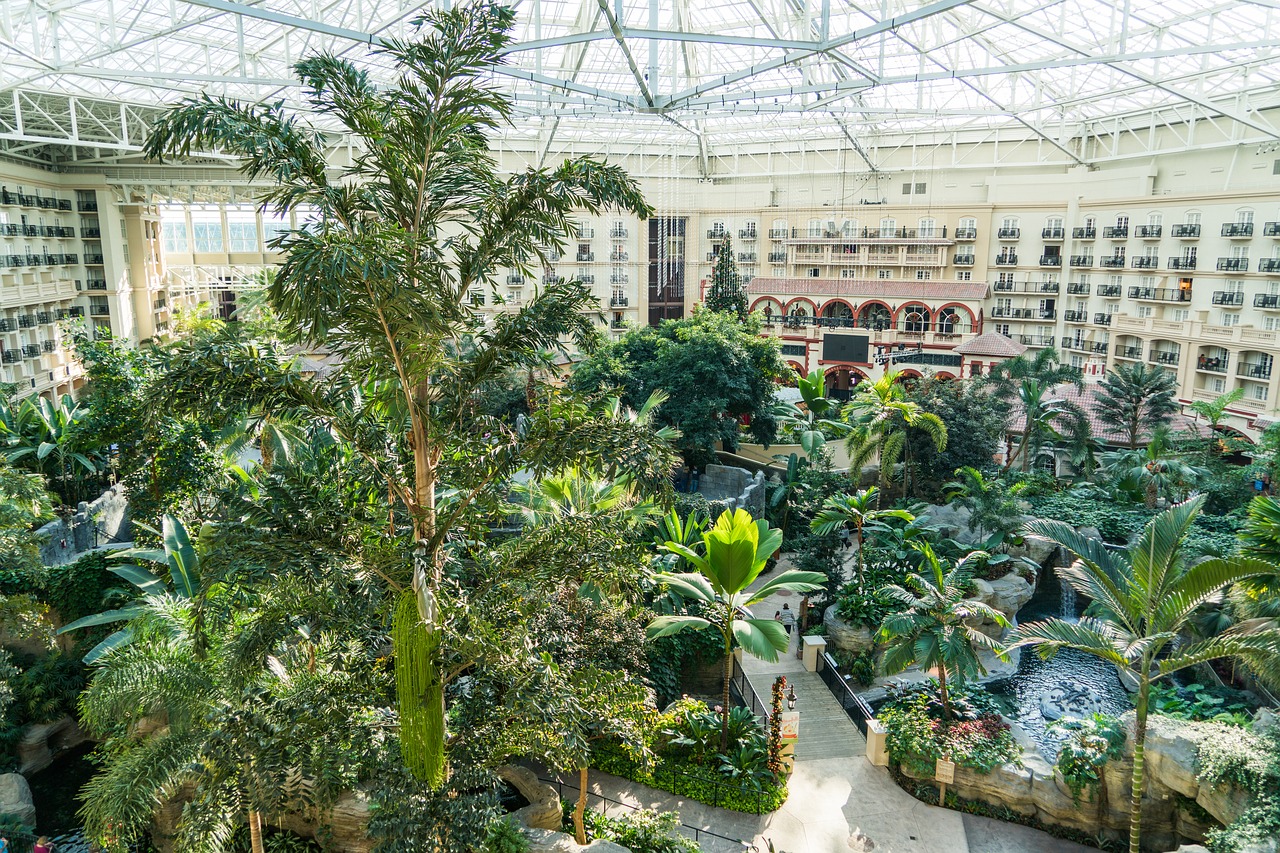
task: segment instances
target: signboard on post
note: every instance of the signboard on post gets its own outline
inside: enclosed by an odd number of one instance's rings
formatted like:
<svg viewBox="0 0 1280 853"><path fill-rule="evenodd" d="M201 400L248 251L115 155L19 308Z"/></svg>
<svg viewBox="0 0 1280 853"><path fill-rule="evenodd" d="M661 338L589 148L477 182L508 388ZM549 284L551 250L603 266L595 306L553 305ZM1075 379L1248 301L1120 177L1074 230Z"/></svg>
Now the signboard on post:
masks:
<svg viewBox="0 0 1280 853"><path fill-rule="evenodd" d="M942 758L937 758L935 768L935 780L940 783L945 784L954 784L955 762Z"/></svg>
<svg viewBox="0 0 1280 853"><path fill-rule="evenodd" d="M798 739L798 734L800 714L798 711L783 711L780 715L780 733L782 741L792 741Z"/></svg>

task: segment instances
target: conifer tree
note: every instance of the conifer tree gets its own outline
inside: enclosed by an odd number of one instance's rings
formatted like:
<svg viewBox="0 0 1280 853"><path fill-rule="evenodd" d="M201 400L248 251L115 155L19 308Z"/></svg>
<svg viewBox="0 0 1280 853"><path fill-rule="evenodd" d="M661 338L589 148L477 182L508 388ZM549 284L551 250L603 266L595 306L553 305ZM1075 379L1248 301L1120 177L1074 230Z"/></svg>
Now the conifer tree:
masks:
<svg viewBox="0 0 1280 853"><path fill-rule="evenodd" d="M736 314L740 320L744 320L748 312L746 294L741 275L738 271L732 249L730 237L726 234L712 272L711 283L706 295L705 306L710 310Z"/></svg>

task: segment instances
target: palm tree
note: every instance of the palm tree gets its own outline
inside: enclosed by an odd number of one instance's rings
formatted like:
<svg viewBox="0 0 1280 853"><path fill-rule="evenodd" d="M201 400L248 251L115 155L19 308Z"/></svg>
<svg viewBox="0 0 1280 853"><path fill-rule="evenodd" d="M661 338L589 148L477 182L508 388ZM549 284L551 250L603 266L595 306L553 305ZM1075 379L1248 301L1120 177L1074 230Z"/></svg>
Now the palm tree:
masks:
<svg viewBox="0 0 1280 853"><path fill-rule="evenodd" d="M1067 549L1075 558L1069 567L1058 570L1062 578L1091 602L1084 617L1076 624L1055 618L1020 626L1009 649L1033 646L1045 658L1064 648L1076 649L1113 664L1137 686L1131 806L1130 853L1140 853L1141 805L1145 784L1144 753L1151 683L1197 665L1225 658L1239 659L1269 681L1280 677L1280 630L1249 631L1236 629L1196 642L1185 642L1180 638L1201 606L1218 598L1230 585L1256 578L1274 576L1280 567L1252 557L1214 558L1192 564L1183 553L1183 542L1205 499L1201 496L1173 506L1153 518L1130 547L1112 551L1099 540L1084 537L1067 523L1040 519L1027 524L1023 533L1045 538Z"/></svg>
<svg viewBox="0 0 1280 853"><path fill-rule="evenodd" d="M1207 459L1218 452L1219 445L1218 429L1230 406L1243 398L1245 391L1241 388L1237 388L1216 397L1213 401L1196 400L1191 402L1188 407L1197 415L1197 419L1203 416L1209 428L1209 433L1206 440L1205 455Z"/></svg>
<svg viewBox="0 0 1280 853"><path fill-rule="evenodd" d="M852 428L846 441L850 456L850 472L856 472L874 456L879 456L880 495L887 493L893 467L908 451L907 430L914 428L923 431L933 442L939 452L945 449L948 437L945 424L937 415L926 411L917 403L908 400L900 381L900 372L888 371L879 380L860 383L843 413ZM908 458L904 461L903 480L903 493L907 495L910 463Z"/></svg>
<svg viewBox="0 0 1280 853"><path fill-rule="evenodd" d="M323 346L343 362L322 387L295 386L280 405L305 408L363 454L412 521L413 558L393 587L400 597L393 620L403 754L414 773L436 786L445 776L443 624L444 543L468 508L533 458L547 471L601 456L622 425L573 431L572 425L548 420L517 443L512 435L489 436L500 445L485 448L485 465L452 483L453 500L438 506L443 475L460 455L473 455L479 430L471 395L486 377L538 364L538 354L568 340L585 347L596 336L591 314L600 309L589 288L574 279L546 285L521 307L487 319L468 296L477 287L497 295L496 283L503 269L532 277L576 235L576 217L618 207L645 218L651 212L634 181L621 170L589 158L568 159L554 169L536 168L501 176L485 137L513 116L513 103L489 84L489 74L511 42L514 8L479 2L427 13L413 22L425 33L415 42L387 39L375 50L400 76L391 86L376 85L353 61L321 53L295 65L313 109L357 140L358 156L332 171L325 157L328 136L277 104L243 104L208 94L185 101L158 119L144 146L148 157L163 158L215 150L240 159L249 178L272 183L259 200L283 219L296 213L310 223L275 240L285 259L269 287L270 303L289 333L313 346ZM236 380L197 362L190 376L208 375L223 394ZM667 472L669 460L651 458L636 470ZM653 455L666 456L655 439Z"/></svg>
<svg viewBox="0 0 1280 853"><path fill-rule="evenodd" d="M1161 496L1171 499L1190 490L1204 471L1185 463L1173 447L1168 428L1160 427L1155 430L1146 446L1138 449L1111 451L1101 455L1102 471L1122 485L1130 485L1143 492L1146 508L1155 509Z"/></svg>
<svg viewBox="0 0 1280 853"><path fill-rule="evenodd" d="M929 542L916 541L911 544L922 556L921 571L908 574L903 585L887 585L879 591L888 600L904 607L904 611L887 615L881 625L879 640L886 645L882 661L886 674L896 674L913 665L938 672L939 693L945 721L952 718L948 683L962 683L985 673L976 649L999 650L999 643L966 623L976 617L1005 627L1009 624L1000 612L976 600L965 598L971 574L970 564L982 562L988 555L983 551L972 551L947 571Z"/></svg>
<svg viewBox="0 0 1280 853"><path fill-rule="evenodd" d="M712 528L703 534L704 554L682 543L670 540L663 547L680 556L698 571L685 573L659 572L654 576L687 601L701 604L706 617L687 615L666 615L655 618L647 629L650 639L676 634L687 629L698 630L713 627L721 634L724 644L721 751L727 751L733 649L735 642L750 654L768 661L776 661L779 653L786 651L790 639L778 621L751 617L747 608L780 591L806 592L820 589L825 578L821 573L795 570L783 572L753 591L748 590L782 542L782 531L770 528L766 520L754 521L744 509L723 512Z"/></svg>
<svg viewBox="0 0 1280 853"><path fill-rule="evenodd" d="M1005 468L1009 468L1020 456L1022 471L1029 471L1032 456L1037 456L1046 441L1057 439L1060 433L1056 426L1059 421L1066 420L1071 431L1088 430L1078 406L1060 397L1046 397L1058 386L1069 382L1079 390L1084 388L1080 370L1060 362L1057 350L1050 347L1038 351L1031 358L1021 355L996 365L985 380L992 388L996 397L1004 402L1018 405L1009 407L1011 413L1019 411L1026 417L1019 439L1017 450L1008 457Z"/></svg>
<svg viewBox="0 0 1280 853"><path fill-rule="evenodd" d="M1141 362L1120 364L1105 375L1096 392L1099 405L1098 418L1101 422L1123 433L1129 449L1135 449L1142 434L1166 425L1180 409L1177 399L1177 381L1173 372L1162 367L1149 366Z"/></svg>
<svg viewBox="0 0 1280 853"><path fill-rule="evenodd" d="M825 446L827 440L824 430L840 435L846 435L851 429L848 424L833 418L839 411L839 404L825 396L825 378L820 370L815 369L807 376L796 374L796 385L801 394L803 406L792 403L779 403L774 412L781 424L790 428L799 438L799 443L811 464Z"/></svg>
<svg viewBox="0 0 1280 853"><path fill-rule="evenodd" d="M864 527L887 518L898 518L910 522L916 517L906 510L873 508L879 506L879 494L875 486L851 494L832 496L825 501L822 508L811 522L811 531L823 536L848 527L852 529L856 543L858 560L857 565L859 587L865 583L865 559L863 551Z"/></svg>

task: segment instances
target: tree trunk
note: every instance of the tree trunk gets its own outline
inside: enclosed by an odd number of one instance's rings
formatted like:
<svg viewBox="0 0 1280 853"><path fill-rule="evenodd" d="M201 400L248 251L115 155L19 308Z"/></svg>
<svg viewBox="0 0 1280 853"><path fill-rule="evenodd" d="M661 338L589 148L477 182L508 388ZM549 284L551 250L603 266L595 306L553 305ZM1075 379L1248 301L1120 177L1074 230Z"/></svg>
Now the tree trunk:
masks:
<svg viewBox="0 0 1280 853"><path fill-rule="evenodd" d="M578 845L586 846L587 842L584 819L587 799L589 766L584 765L579 768L579 795L573 813L573 822L575 833L575 839Z"/></svg>
<svg viewBox="0 0 1280 853"><path fill-rule="evenodd" d="M1150 683L1148 676L1144 672L1141 677L1136 705L1135 736L1132 777L1130 831L1130 853L1141 853L1141 808L1145 785L1144 762L1144 752L1147 723Z"/></svg>
<svg viewBox="0 0 1280 853"><path fill-rule="evenodd" d="M270 437L269 420L264 417L259 433L259 444L262 466L269 471L273 469L274 463L274 449Z"/></svg>
<svg viewBox="0 0 1280 853"><path fill-rule="evenodd" d="M857 552L857 570L858 574L859 590L862 590L865 584L865 564L863 550L863 528L861 523L856 525Z"/></svg>
<svg viewBox="0 0 1280 853"><path fill-rule="evenodd" d="M248 812L248 821L250 833L251 853L264 853L264 846L262 833L261 816L256 810L250 809Z"/></svg>
<svg viewBox="0 0 1280 853"><path fill-rule="evenodd" d="M733 610L731 604L728 608L727 619L725 625L725 651L722 700L721 753L728 753L728 728L730 704L730 683L733 663L732 648L732 630Z"/></svg>
<svg viewBox="0 0 1280 853"><path fill-rule="evenodd" d="M943 724L944 728L950 725L952 717L945 665L939 665L939 694L943 709Z"/></svg>

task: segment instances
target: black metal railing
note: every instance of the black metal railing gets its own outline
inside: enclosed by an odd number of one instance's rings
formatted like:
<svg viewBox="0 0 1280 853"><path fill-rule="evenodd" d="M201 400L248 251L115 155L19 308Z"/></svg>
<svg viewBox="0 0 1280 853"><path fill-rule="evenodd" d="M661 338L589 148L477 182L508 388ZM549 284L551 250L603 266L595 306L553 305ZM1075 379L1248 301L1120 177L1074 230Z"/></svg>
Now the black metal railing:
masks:
<svg viewBox="0 0 1280 853"><path fill-rule="evenodd" d="M1223 306L1243 306L1244 302L1244 293L1237 291L1215 291L1212 296L1212 304Z"/></svg>
<svg viewBox="0 0 1280 853"><path fill-rule="evenodd" d="M1175 270L1195 270L1197 265L1197 259L1194 257L1169 257L1168 268Z"/></svg>
<svg viewBox="0 0 1280 853"><path fill-rule="evenodd" d="M1009 239L1019 239L1020 235L1020 228L1016 227L1002 227L998 229L998 239L1006 240Z"/></svg>
<svg viewBox="0 0 1280 853"><path fill-rule="evenodd" d="M1065 232L1064 228L1058 227L1047 227L1042 229L1042 239L1053 240L1062 240L1065 236Z"/></svg>
<svg viewBox="0 0 1280 853"><path fill-rule="evenodd" d="M1132 268L1139 269L1155 269L1158 265L1158 258L1153 256L1133 256L1131 263Z"/></svg>
<svg viewBox="0 0 1280 853"><path fill-rule="evenodd" d="M1112 297L1112 298L1121 296L1121 285L1099 285L1098 290L1098 295L1104 297Z"/></svg>
<svg viewBox="0 0 1280 853"><path fill-rule="evenodd" d="M1076 227L1072 229L1072 235L1073 239L1096 239L1096 228Z"/></svg>
<svg viewBox="0 0 1280 853"><path fill-rule="evenodd" d="M1128 237L1129 231L1128 226L1109 226L1103 228L1103 237L1107 239L1120 239Z"/></svg>
<svg viewBox="0 0 1280 853"><path fill-rule="evenodd" d="M1241 377L1253 379L1270 379L1273 365L1269 362L1242 362L1237 363L1237 375Z"/></svg>
<svg viewBox="0 0 1280 853"><path fill-rule="evenodd" d="M1060 267L1062 263L1062 257L1059 255L1041 255L1039 261L1039 265L1043 266Z"/></svg>
<svg viewBox="0 0 1280 853"><path fill-rule="evenodd" d="M1109 257L1105 257L1101 259L1101 266L1105 268L1123 268L1125 265L1125 256L1121 255L1114 255Z"/></svg>
<svg viewBox="0 0 1280 853"><path fill-rule="evenodd" d="M1259 260L1258 272L1275 272L1280 271L1280 258L1265 258Z"/></svg>
<svg viewBox="0 0 1280 853"><path fill-rule="evenodd" d="M842 708L865 737L867 733L867 720L873 717L873 712L868 704L854 691L840 674L836 663L829 653L823 653L818 662L818 674Z"/></svg>
<svg viewBox="0 0 1280 853"><path fill-rule="evenodd" d="M1274 294L1260 294L1255 294L1253 302L1253 307L1264 308L1280 308L1280 295Z"/></svg>
<svg viewBox="0 0 1280 853"><path fill-rule="evenodd" d="M1253 236L1253 223L1236 222L1223 224L1221 228L1221 236L1234 238L1249 237Z"/></svg>
<svg viewBox="0 0 1280 853"><path fill-rule="evenodd" d="M1096 325L1101 325L1110 326L1112 321L1112 314L1108 313L1095 313L1093 317L1093 323Z"/></svg>
<svg viewBox="0 0 1280 853"><path fill-rule="evenodd" d="M730 699L740 705L747 708L766 725L770 715L770 706L756 692L736 657L732 657L732 670L730 678Z"/></svg>
<svg viewBox="0 0 1280 853"><path fill-rule="evenodd" d="M974 254L956 254L953 259L953 265L959 265L972 266L976 259Z"/></svg>
<svg viewBox="0 0 1280 853"><path fill-rule="evenodd" d="M1093 265L1093 256L1089 255L1074 255L1070 257L1070 264L1075 267L1089 267Z"/></svg>
<svg viewBox="0 0 1280 853"><path fill-rule="evenodd" d="M1216 267L1220 271L1233 271L1244 272L1248 271L1249 265L1249 261L1247 257L1218 257Z"/></svg>
<svg viewBox="0 0 1280 853"><path fill-rule="evenodd" d="M1092 286L1088 283L1083 283L1075 282L1067 284L1067 293L1073 295L1089 295Z"/></svg>
<svg viewBox="0 0 1280 853"><path fill-rule="evenodd" d="M1176 224L1171 227L1171 235L1176 238L1199 238L1201 234L1201 226L1198 224Z"/></svg>
<svg viewBox="0 0 1280 853"><path fill-rule="evenodd" d="M1147 238L1145 239L1160 238L1162 235L1162 225L1141 225L1135 227L1135 236L1139 238Z"/></svg>
<svg viewBox="0 0 1280 853"><path fill-rule="evenodd" d="M1011 266L1017 264L1017 255L998 255L995 259L995 264L999 266Z"/></svg>
<svg viewBox="0 0 1280 853"><path fill-rule="evenodd" d="M964 227L955 229L954 236L955 240L975 240L977 235L977 228L962 228Z"/></svg>

